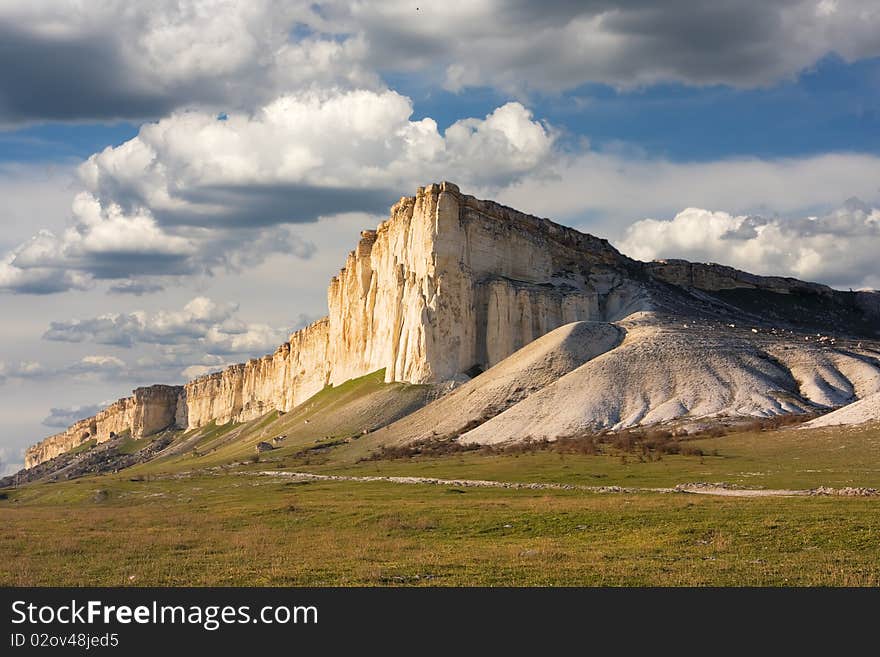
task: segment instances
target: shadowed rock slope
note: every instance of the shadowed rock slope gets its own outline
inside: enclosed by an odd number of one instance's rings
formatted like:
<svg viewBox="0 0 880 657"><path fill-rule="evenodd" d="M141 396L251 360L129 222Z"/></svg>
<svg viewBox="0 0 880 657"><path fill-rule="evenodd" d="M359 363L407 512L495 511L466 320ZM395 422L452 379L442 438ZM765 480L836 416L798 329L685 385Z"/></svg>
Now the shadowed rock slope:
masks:
<svg viewBox="0 0 880 657"><path fill-rule="evenodd" d="M577 434L606 428L619 429L640 425L718 417L767 416L825 410L880 391L880 367L876 351L848 343L832 348L810 343L800 335L744 332L723 324L699 323L678 326L657 321L653 316L633 317L622 323L628 334L621 345L592 359L488 421L462 435L462 442L494 443Z"/></svg>

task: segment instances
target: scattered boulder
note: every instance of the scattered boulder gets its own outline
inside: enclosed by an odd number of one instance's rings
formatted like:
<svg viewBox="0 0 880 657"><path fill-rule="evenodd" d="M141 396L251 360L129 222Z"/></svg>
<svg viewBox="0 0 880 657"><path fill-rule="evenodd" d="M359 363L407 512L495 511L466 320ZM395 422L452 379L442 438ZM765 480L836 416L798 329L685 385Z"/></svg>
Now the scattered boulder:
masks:
<svg viewBox="0 0 880 657"><path fill-rule="evenodd" d="M858 487L845 487L837 489L832 487L821 486L810 490L809 494L815 496L834 496L857 497L871 497L880 495L880 491L876 488Z"/></svg>

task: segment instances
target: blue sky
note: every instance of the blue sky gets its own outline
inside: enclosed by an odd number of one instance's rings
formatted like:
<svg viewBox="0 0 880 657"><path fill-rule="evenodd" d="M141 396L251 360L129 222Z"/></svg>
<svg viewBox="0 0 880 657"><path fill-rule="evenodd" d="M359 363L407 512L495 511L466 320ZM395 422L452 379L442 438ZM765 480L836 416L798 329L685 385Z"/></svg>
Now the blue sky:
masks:
<svg viewBox="0 0 880 657"><path fill-rule="evenodd" d="M0 131L0 161L15 163L33 163L81 161L107 146L116 146L134 137L137 133L139 126L130 123L119 122L110 124L99 123L79 124L53 123L41 123L17 129L11 128Z"/></svg>
<svg viewBox="0 0 880 657"><path fill-rule="evenodd" d="M0 5L0 160L0 306L4 319L0 344L0 473L20 466L23 446L57 429L58 421L120 397L140 383L173 382L271 351L289 330L325 314L325 287L362 229L375 227L396 199L431 181L453 179L462 189L608 238L624 252L639 258L681 257L728 264L758 273L790 275L843 288L880 287L880 7L875 0L719 0L709 3L639 0L594 2L473 0L415 7L409 2L362 3L273 0L184 0L174 3L22 2Z"/></svg>
<svg viewBox="0 0 880 657"><path fill-rule="evenodd" d="M791 157L833 151L880 152L880 58L848 63L832 53L792 79L756 89L742 89L721 85L698 87L676 84L657 84L634 90L618 90L608 85L592 84L554 95L535 95L527 101L536 115L565 130L569 140L587 137L595 148L616 148L622 145L674 160L710 160L734 156ZM461 94L415 84L405 76L397 76L395 87L406 91L414 100L416 118L433 117L443 129L462 116L482 116L512 98L485 86Z"/></svg>
<svg viewBox="0 0 880 657"><path fill-rule="evenodd" d="M848 63L831 53L794 79L755 89L739 89L729 86L694 87L681 84L657 84L634 90L617 90L609 85L589 84L560 94L535 94L524 101L536 114L564 132L564 140L575 142L584 137L597 149L629 147L677 161L711 160L733 156L794 157L832 151L880 153L880 57ZM81 160L107 146L116 146L137 135L139 124L119 121L110 123L43 123L0 131L0 162L35 162ZM486 86L455 93L421 83L416 76L386 75L388 85L413 99L414 119L432 117L442 130L463 116L485 116L495 108L517 98Z"/></svg>

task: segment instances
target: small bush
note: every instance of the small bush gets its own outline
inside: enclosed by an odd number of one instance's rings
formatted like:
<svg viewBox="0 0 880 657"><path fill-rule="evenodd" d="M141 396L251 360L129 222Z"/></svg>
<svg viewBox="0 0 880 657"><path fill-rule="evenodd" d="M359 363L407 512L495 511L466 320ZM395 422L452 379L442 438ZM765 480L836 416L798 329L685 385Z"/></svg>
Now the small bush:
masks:
<svg viewBox="0 0 880 657"><path fill-rule="evenodd" d="M775 430L804 423L819 416L819 413L804 413L802 414L791 414L779 415L763 418L757 418L739 426L738 430L745 431L762 432Z"/></svg>
<svg viewBox="0 0 880 657"><path fill-rule="evenodd" d="M307 447L299 450L293 454L293 458L307 458L311 455L328 451L333 448L347 443L348 439L336 439L328 442L324 442Z"/></svg>
<svg viewBox="0 0 880 657"><path fill-rule="evenodd" d="M483 446L477 445L463 444L454 439L448 438L422 440L405 445L383 445L378 450L361 461L413 458L419 456L443 456L481 450Z"/></svg>
<svg viewBox="0 0 880 657"><path fill-rule="evenodd" d="M684 444L685 445L679 444L679 451L678 453L684 456L696 456L703 457L704 453L702 449L692 446Z"/></svg>
<svg viewBox="0 0 880 657"><path fill-rule="evenodd" d="M595 455L606 453L621 454L621 464L629 463L628 454L643 462L661 461L663 455L678 455L692 457L720 456L718 450L714 449L708 453L691 443L696 440L721 437L735 432L752 431L770 431L806 422L819 414L812 413L795 415L789 414L751 420L742 423L716 424L685 436L665 427L647 427L626 429L618 431L586 432L560 437L554 440L528 438L515 444L485 445L463 444L457 441L461 435L483 423L484 419L470 421L457 432L443 436L437 436L405 445L382 446L363 461L414 458L420 456L435 457L474 452L486 455L508 455L516 457L543 451L550 451L562 454Z"/></svg>

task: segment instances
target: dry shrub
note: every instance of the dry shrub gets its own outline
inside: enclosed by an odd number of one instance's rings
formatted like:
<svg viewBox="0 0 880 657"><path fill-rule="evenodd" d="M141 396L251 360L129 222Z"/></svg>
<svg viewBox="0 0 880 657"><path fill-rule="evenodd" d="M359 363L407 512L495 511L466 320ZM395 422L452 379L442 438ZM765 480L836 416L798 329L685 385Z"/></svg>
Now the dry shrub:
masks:
<svg viewBox="0 0 880 657"><path fill-rule="evenodd" d="M737 428L742 431L762 432L776 430L787 427L801 424L818 417L821 413L814 413L793 414L779 415L763 418L757 418L744 424L738 426Z"/></svg>
<svg viewBox="0 0 880 657"><path fill-rule="evenodd" d="M690 442L696 440L721 437L734 432L751 431L770 431L802 423L814 418L818 414L801 414L758 418L746 422L728 425L717 424L685 436L677 435L670 429L658 426L626 429L614 432L584 432L560 437L555 440L529 438L513 444L488 445L463 444L457 441L461 435L481 424L483 419L470 421L458 431L451 434L422 440L406 445L383 446L364 460L404 459L421 456L434 457L474 452L486 455L506 455L517 456L547 451L563 454L594 455L605 453L617 453L622 455L622 462L626 462L626 455L633 455L641 462L660 461L663 455L678 455L695 457L718 456L718 449L708 453Z"/></svg>
<svg viewBox="0 0 880 657"><path fill-rule="evenodd" d="M440 438L420 440L406 445L384 445L374 452L360 461L368 461L413 458L419 456L427 456L431 457L451 455L480 450L480 445L462 444L453 438L444 437Z"/></svg>

